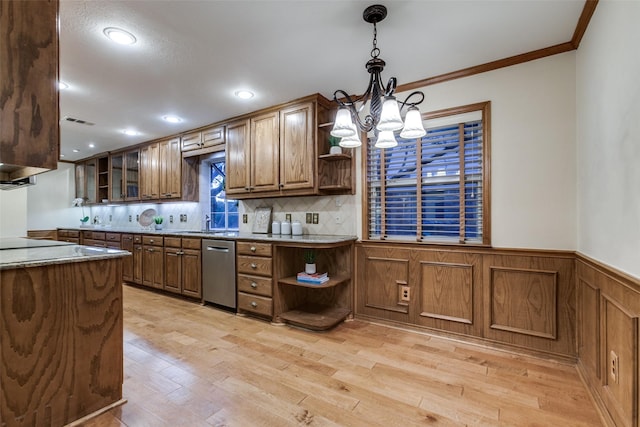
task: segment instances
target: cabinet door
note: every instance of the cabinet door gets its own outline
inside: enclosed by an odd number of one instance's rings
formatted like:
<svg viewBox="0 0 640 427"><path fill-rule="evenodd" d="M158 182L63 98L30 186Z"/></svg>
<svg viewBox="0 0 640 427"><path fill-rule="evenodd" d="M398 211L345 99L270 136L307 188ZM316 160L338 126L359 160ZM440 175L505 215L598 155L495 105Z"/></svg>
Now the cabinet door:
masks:
<svg viewBox="0 0 640 427"><path fill-rule="evenodd" d="M86 203L96 203L97 199L97 164L96 159L90 159L85 162L85 174L86 190L85 194L86 198Z"/></svg>
<svg viewBox="0 0 640 427"><path fill-rule="evenodd" d="M194 132L181 137L181 147L182 151L187 151L197 149L201 147L202 143L202 132Z"/></svg>
<svg viewBox="0 0 640 427"><path fill-rule="evenodd" d="M82 198L84 201L86 197L86 171L85 173L86 168L84 163L79 163L75 165L75 190L76 198Z"/></svg>
<svg viewBox="0 0 640 427"><path fill-rule="evenodd" d="M250 153L249 142L249 120L242 120L228 124L226 132L226 168L227 172L226 183L226 192L228 195L237 194L243 194L249 192L249 157Z"/></svg>
<svg viewBox="0 0 640 427"><path fill-rule="evenodd" d="M143 284L143 249L142 245L136 244L138 245L134 245L133 257L133 282L139 284Z"/></svg>
<svg viewBox="0 0 640 427"><path fill-rule="evenodd" d="M199 298L202 296L201 257L201 250L183 249L182 262L182 294L189 296Z"/></svg>
<svg viewBox="0 0 640 427"><path fill-rule="evenodd" d="M276 191L279 189L279 116L277 111L252 118L250 126L251 131L250 144L250 192Z"/></svg>
<svg viewBox="0 0 640 427"><path fill-rule="evenodd" d="M133 275L134 269L134 256L123 257L123 270L122 277L123 281L132 282L135 280ZM121 248L134 254L133 236L129 234L123 234L121 237Z"/></svg>
<svg viewBox="0 0 640 427"><path fill-rule="evenodd" d="M174 138L159 143L159 190L160 198L181 198L181 157L180 138Z"/></svg>
<svg viewBox="0 0 640 427"><path fill-rule="evenodd" d="M280 174L279 179L282 190L294 190L314 188L315 165L314 122L314 104L310 102L286 108L280 111Z"/></svg>
<svg viewBox="0 0 640 427"><path fill-rule="evenodd" d="M110 188L109 201L123 201L125 196L123 189L124 169L124 155L120 153L118 154L114 154L110 156Z"/></svg>
<svg viewBox="0 0 640 427"><path fill-rule="evenodd" d="M164 288L165 290L177 293L181 293L181 283L182 271L181 252L180 248L166 247L168 248L164 248L164 265L165 273Z"/></svg>
<svg viewBox="0 0 640 427"><path fill-rule="evenodd" d="M140 200L139 192L140 174L139 175L140 165L139 166L140 156L138 149L125 154L125 166L124 185L125 201Z"/></svg>
<svg viewBox="0 0 640 427"><path fill-rule="evenodd" d="M161 247L147 246L143 246L143 283L144 285L156 288L163 289L163 250Z"/></svg>
<svg viewBox="0 0 640 427"><path fill-rule="evenodd" d="M155 143L143 147L140 151L140 165L141 179L142 195L141 199L145 200L152 199L159 199L159 145Z"/></svg>

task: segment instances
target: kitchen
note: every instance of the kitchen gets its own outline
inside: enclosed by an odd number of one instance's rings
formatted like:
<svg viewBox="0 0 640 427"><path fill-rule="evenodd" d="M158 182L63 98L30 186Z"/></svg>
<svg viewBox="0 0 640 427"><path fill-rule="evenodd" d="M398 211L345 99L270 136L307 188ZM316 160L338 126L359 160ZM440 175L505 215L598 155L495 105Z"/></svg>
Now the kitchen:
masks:
<svg viewBox="0 0 640 427"><path fill-rule="evenodd" d="M640 181L633 165L638 159L637 126L632 123L639 107L633 97L637 84L630 76L637 75L638 59L624 52L628 42L637 31L631 23L638 10L635 3L598 2L580 45L560 53L439 83L420 85L428 98L420 108L422 113L491 100L491 209L490 248L443 250L381 242L367 240L362 171L364 148L354 149L355 194L324 196L250 199L239 202L239 215L247 214L247 224L240 222L240 232L250 232L257 211L269 205L276 220L283 221L287 213L304 225L306 234L358 235L354 259L354 310L357 321L374 320L435 332L447 330L448 321L455 336L483 337L521 350L538 341L544 354L561 354L575 362L607 425L637 424L637 344L637 332L638 304L638 232L634 219L640 211L632 184ZM60 162L57 170L39 176L36 186L0 193L2 236L25 236L27 231L79 227L80 208L69 206L76 195L74 165ZM490 298L491 286L500 290L501 280L524 279L523 270L535 272L536 279L556 292L543 297L543 303L558 304L554 327L532 331L509 331L508 323L517 319L500 316ZM202 229L207 209L201 202L150 203L84 207L91 219L113 227L135 222L145 209L153 208L167 219L165 232ZM484 296L455 311L456 319L442 319L442 313L415 315L416 299L434 289L413 283L417 277L434 277L440 265L461 266L450 271L466 284L465 266L471 266L471 290ZM407 313L395 312L369 284L375 281L373 260L387 257L408 265L412 299ZM362 60L354 61L354 81L334 75L326 96L338 86L357 91L363 83ZM363 39L370 37L370 29L358 15L364 5L358 5L353 25L362 24ZM275 101L260 107L282 104L307 95L306 91L290 97L269 97ZM434 74L420 68L402 82L418 81ZM246 110L217 118L221 121L261 109L242 107ZM306 213L319 213L319 224L306 224ZM609 381L612 363L622 372ZM386 40L385 21L380 24L381 42ZM395 49L380 46L385 59ZM364 296L376 299L376 304L361 303ZM219 121L212 119L198 122L200 127ZM467 291L466 285L456 288L462 295ZM550 257L562 267L548 264ZM513 257L523 257L528 260L515 262ZM400 72L391 70L386 77Z"/></svg>

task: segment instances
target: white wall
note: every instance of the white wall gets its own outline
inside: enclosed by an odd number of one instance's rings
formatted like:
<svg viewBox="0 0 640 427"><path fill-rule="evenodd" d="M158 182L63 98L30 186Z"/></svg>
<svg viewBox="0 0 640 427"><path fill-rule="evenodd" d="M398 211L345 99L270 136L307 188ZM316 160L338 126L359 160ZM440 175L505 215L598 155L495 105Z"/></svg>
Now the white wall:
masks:
<svg viewBox="0 0 640 427"><path fill-rule="evenodd" d="M0 237L4 238L9 237L22 237L26 236L27 228L27 213L26 209L27 201L27 190L31 187L9 190L0 190Z"/></svg>
<svg viewBox="0 0 640 427"><path fill-rule="evenodd" d="M578 232L577 251L640 278L640 57L637 44L640 39L640 2L624 1L600 1L592 18L577 54L577 64L578 210L577 214Z"/></svg>
<svg viewBox="0 0 640 427"><path fill-rule="evenodd" d="M75 197L75 169L72 163L58 163L58 169L41 174L36 177L36 185L27 188L27 201L26 205L27 215L27 230L46 230L69 226L78 226L82 217L81 208L72 206L72 201ZM88 213L87 207L84 211Z"/></svg>
<svg viewBox="0 0 640 427"><path fill-rule="evenodd" d="M576 250L576 210L575 53L569 52L469 77L422 88L427 100L419 108L425 112L491 100L491 243L495 247ZM405 99L401 93L398 99Z"/></svg>

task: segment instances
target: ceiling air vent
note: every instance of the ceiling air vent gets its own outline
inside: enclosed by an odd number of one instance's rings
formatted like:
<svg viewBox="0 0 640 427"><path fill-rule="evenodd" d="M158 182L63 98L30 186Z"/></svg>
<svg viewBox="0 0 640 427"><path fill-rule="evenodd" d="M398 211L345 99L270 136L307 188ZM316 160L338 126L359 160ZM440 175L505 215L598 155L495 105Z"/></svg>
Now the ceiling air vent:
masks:
<svg viewBox="0 0 640 427"><path fill-rule="evenodd" d="M95 123L89 122L84 120L71 117L67 116L65 116L64 119L66 121L81 124L89 126L91 126L95 125Z"/></svg>

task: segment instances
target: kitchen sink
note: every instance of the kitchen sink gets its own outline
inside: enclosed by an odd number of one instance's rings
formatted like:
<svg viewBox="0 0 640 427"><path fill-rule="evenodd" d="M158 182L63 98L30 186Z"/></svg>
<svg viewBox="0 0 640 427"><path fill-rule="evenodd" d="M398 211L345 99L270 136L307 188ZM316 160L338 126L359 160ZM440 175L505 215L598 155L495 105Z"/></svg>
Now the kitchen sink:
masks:
<svg viewBox="0 0 640 427"><path fill-rule="evenodd" d="M231 237L235 237L239 234L237 232L221 231L207 231L203 230L201 231L186 231L183 233L194 234L206 234L212 236L222 236Z"/></svg>

